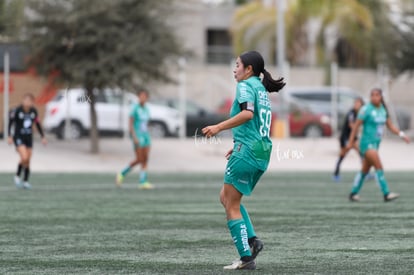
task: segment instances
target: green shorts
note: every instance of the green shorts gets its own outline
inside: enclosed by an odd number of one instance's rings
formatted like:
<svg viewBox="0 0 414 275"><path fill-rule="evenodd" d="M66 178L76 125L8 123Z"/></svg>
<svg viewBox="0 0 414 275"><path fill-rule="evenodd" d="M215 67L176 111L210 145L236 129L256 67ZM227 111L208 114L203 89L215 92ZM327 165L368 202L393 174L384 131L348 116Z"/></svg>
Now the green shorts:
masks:
<svg viewBox="0 0 414 275"><path fill-rule="evenodd" d="M226 171L224 177L224 183L233 185L238 191L244 195L249 196L252 192L261 176L263 175L264 171L258 169L241 158L231 156L227 164Z"/></svg>
<svg viewBox="0 0 414 275"><path fill-rule="evenodd" d="M139 141L138 145L134 143L134 142L131 136L131 138L135 150L139 148L148 147L151 145L151 139L149 133L142 133L138 135L137 134L138 143Z"/></svg>
<svg viewBox="0 0 414 275"><path fill-rule="evenodd" d="M369 142L361 140L359 145L360 153L361 156L364 157L367 151L372 149L373 150L377 150L379 149L380 141L373 141Z"/></svg>

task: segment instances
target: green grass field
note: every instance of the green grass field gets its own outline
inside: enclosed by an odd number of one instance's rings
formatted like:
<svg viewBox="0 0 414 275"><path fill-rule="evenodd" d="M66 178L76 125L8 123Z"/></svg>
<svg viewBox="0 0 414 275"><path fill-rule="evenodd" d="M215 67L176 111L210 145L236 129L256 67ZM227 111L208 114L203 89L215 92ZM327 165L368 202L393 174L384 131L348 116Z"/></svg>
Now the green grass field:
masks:
<svg viewBox="0 0 414 275"><path fill-rule="evenodd" d="M218 194L222 179L221 175L152 175L151 179L158 189L145 191L138 190L133 182L137 174L130 175L122 189L116 189L113 183L113 174L33 174L32 182L35 188L31 191L16 190L10 181L12 174L0 174L0 274L221 274L223 265L229 264L238 257L227 230L222 207L219 203ZM354 174L345 174L342 185L332 183L328 174L318 173L265 174L252 197L244 199L259 235L265 243L265 248L257 260L258 274L414 274L414 173L386 173L392 190L403 194L400 200L385 204L378 188L374 182L367 182L362 191L363 203L351 203L346 200Z"/></svg>

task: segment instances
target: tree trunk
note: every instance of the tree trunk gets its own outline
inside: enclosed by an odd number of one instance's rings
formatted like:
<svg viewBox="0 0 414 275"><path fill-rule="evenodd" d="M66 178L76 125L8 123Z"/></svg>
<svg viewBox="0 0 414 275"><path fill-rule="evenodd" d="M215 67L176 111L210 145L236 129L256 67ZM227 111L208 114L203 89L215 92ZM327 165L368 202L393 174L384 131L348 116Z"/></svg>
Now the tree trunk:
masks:
<svg viewBox="0 0 414 275"><path fill-rule="evenodd" d="M87 88L87 93L88 101L90 105L90 115L91 123L90 132L91 152L92 154L96 154L99 153L99 135L97 125L97 117L95 105L96 101L95 97L93 93L93 88Z"/></svg>

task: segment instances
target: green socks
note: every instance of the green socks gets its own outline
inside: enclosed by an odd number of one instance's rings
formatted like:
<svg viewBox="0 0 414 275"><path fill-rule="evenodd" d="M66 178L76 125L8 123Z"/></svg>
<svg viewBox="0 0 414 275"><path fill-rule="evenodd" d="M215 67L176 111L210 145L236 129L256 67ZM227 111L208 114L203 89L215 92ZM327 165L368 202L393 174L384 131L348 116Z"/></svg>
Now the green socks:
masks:
<svg viewBox="0 0 414 275"><path fill-rule="evenodd" d="M144 170L143 169L140 173L140 182L141 184L147 182L147 172Z"/></svg>
<svg viewBox="0 0 414 275"><path fill-rule="evenodd" d="M147 174L146 170L142 170L140 173L139 181L141 184L147 182ZM123 177L127 175L131 170L132 169L131 166L128 166L124 168L121 172L121 174Z"/></svg>
<svg viewBox="0 0 414 275"><path fill-rule="evenodd" d="M239 219L235 220L228 220L227 224L231 234L233 240L237 250L241 258L244 257L250 257L251 253L248 241L248 232L247 227L243 219Z"/></svg>
<svg viewBox="0 0 414 275"><path fill-rule="evenodd" d="M354 181L353 187L351 193L354 194L358 194L360 190L361 189L364 182L365 176L368 174L366 173L360 172L355 176Z"/></svg>
<svg viewBox="0 0 414 275"><path fill-rule="evenodd" d="M128 166L124 168L121 172L121 175L124 176L130 172L131 170L131 168L128 164Z"/></svg>
<svg viewBox="0 0 414 275"><path fill-rule="evenodd" d="M388 185L386 179L385 179L383 170L376 170L375 175L376 173L376 180L384 195L388 195L389 191ZM361 172L359 172L356 176L354 180L353 188L351 192L353 194L358 194L364 182L365 176L368 174Z"/></svg>
<svg viewBox="0 0 414 275"><path fill-rule="evenodd" d="M389 190L387 182L384 176L384 174L383 170L376 170L376 180L384 195L385 196L389 194Z"/></svg>
<svg viewBox="0 0 414 275"><path fill-rule="evenodd" d="M241 203L240 207L240 211L242 215L244 221L247 229L248 238L250 239L254 237L256 237L256 232L255 234L254 228L248 213L245 207Z"/></svg>

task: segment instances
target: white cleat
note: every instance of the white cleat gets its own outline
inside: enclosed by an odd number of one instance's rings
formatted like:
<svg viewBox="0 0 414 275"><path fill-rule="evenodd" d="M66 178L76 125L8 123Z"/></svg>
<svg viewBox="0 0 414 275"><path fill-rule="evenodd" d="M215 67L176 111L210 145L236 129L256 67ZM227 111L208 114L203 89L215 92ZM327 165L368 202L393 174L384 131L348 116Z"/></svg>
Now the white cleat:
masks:
<svg viewBox="0 0 414 275"><path fill-rule="evenodd" d="M26 182L23 183L23 188L28 190L32 189L32 187L30 183L26 181Z"/></svg>
<svg viewBox="0 0 414 275"><path fill-rule="evenodd" d="M360 202L360 200L361 200L359 195L357 194L352 194L352 192L349 196L349 200L352 202Z"/></svg>
<svg viewBox="0 0 414 275"><path fill-rule="evenodd" d="M20 177L19 178L16 174L14 177L14 181L16 188L20 189L23 188L23 187Z"/></svg>
<svg viewBox="0 0 414 275"><path fill-rule="evenodd" d="M144 190L149 190L154 189L154 185L150 184L152 183L146 182L144 183L140 183L138 186L139 189Z"/></svg>
<svg viewBox="0 0 414 275"><path fill-rule="evenodd" d="M384 202L389 202L396 199L400 197L400 194L396 193L393 193L391 192L385 196L384 197Z"/></svg>
<svg viewBox="0 0 414 275"><path fill-rule="evenodd" d="M121 173L120 173L116 175L116 178L115 183L117 187L122 187L122 185L124 178Z"/></svg>
<svg viewBox="0 0 414 275"><path fill-rule="evenodd" d="M230 265L224 266L223 269L226 270L255 270L256 268L256 264L254 260L248 262L244 262L241 260L236 260Z"/></svg>

